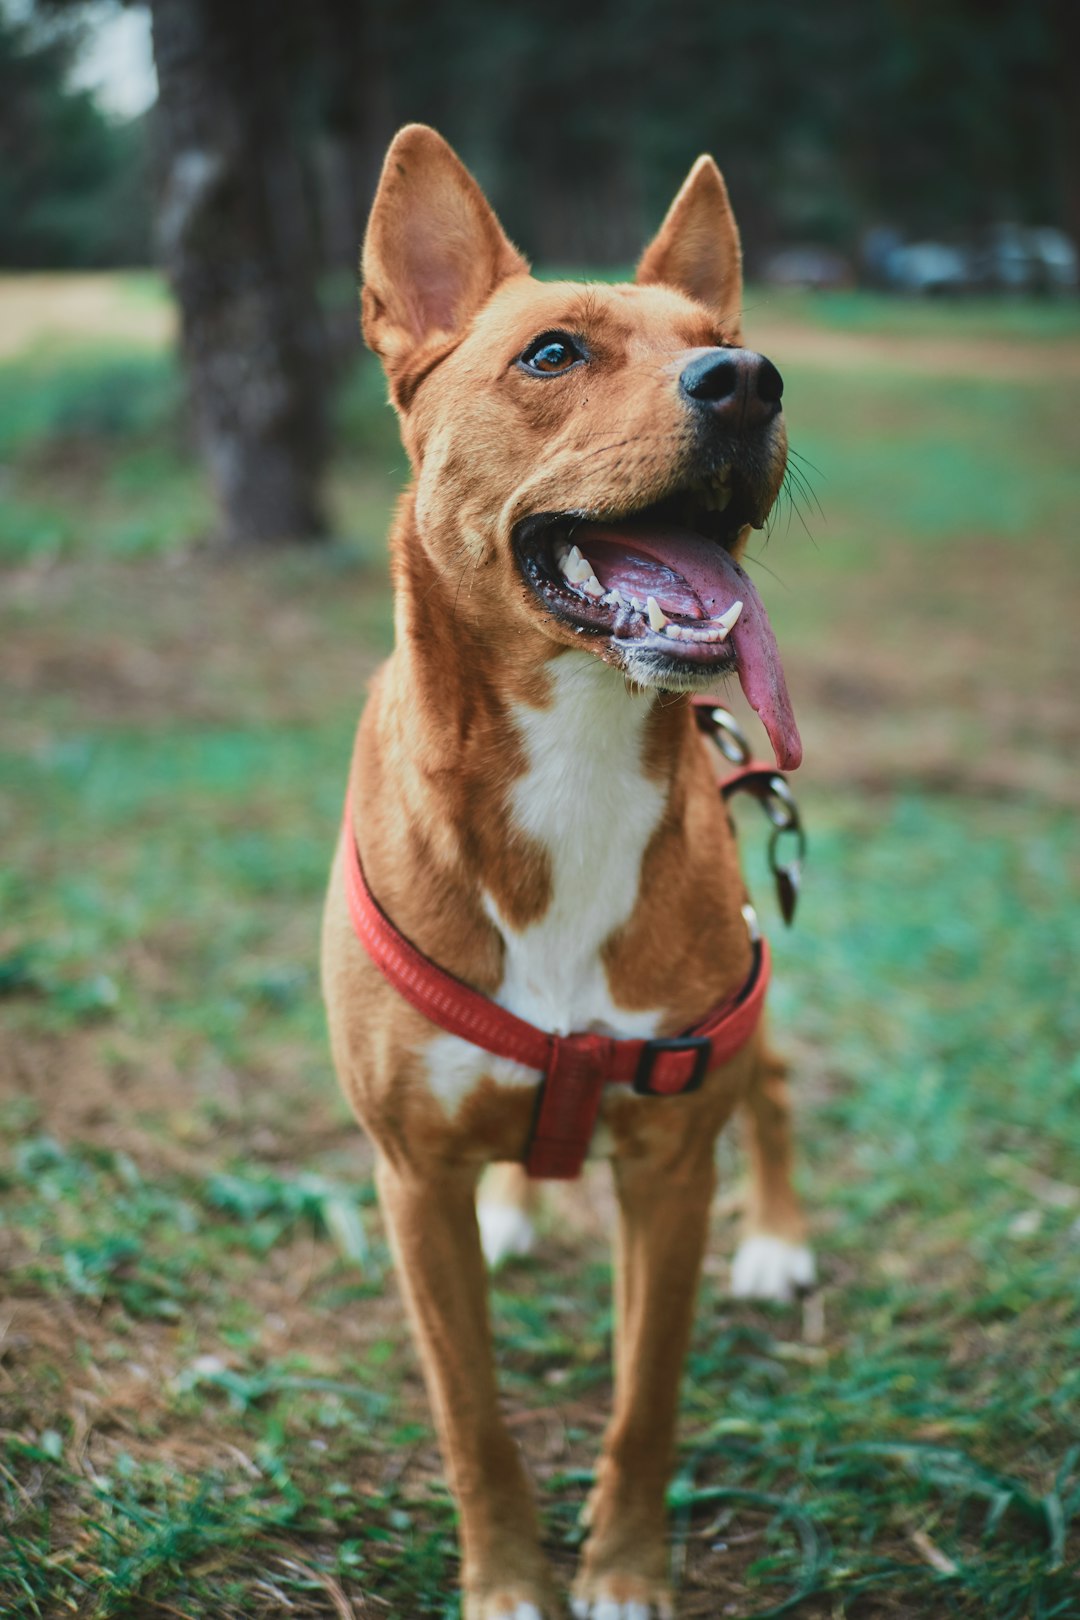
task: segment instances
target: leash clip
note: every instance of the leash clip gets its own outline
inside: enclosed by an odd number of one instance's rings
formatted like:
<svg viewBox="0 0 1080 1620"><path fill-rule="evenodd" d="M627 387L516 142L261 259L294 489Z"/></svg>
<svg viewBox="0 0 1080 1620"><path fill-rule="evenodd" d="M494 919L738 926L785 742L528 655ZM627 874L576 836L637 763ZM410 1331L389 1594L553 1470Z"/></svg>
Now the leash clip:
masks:
<svg viewBox="0 0 1080 1620"><path fill-rule="evenodd" d="M792 926L801 886L802 863L806 853L806 837L796 811L795 820L785 826L775 826L770 836L768 847L768 857L776 888L780 911L785 925ZM795 840L795 852L786 862L780 858L780 842L785 834L792 834Z"/></svg>
<svg viewBox="0 0 1080 1620"><path fill-rule="evenodd" d="M797 803L788 783L782 775L773 774L758 797L772 825L768 846L768 860L776 888L779 907L785 925L792 925L801 887L802 864L806 854L807 842ZM785 837L794 843L794 849L787 859L782 858Z"/></svg>
<svg viewBox="0 0 1080 1620"><path fill-rule="evenodd" d="M722 706L713 706L707 701L700 703L695 699L695 718L700 729L713 740L720 751L729 762L738 766L748 765L753 757L750 743L734 715Z"/></svg>
<svg viewBox="0 0 1080 1620"><path fill-rule="evenodd" d="M695 718L699 729L709 737L728 761L739 768L733 777L719 786L725 801L741 790L750 793L761 806L771 825L768 847L768 862L775 884L780 912L785 925L792 925L801 887L802 864L806 853L807 841L796 799L785 777L778 771L754 763L749 742L734 716L726 708L695 700ZM794 848L785 858L785 841Z"/></svg>

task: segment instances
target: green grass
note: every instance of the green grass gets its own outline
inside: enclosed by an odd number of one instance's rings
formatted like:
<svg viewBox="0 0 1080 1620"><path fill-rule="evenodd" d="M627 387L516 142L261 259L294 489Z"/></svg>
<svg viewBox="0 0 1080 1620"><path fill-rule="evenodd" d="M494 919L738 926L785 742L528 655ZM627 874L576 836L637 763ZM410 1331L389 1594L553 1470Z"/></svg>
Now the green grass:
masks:
<svg viewBox="0 0 1080 1620"><path fill-rule="evenodd" d="M453 1517L394 1286L366 1150L337 1093L325 1047L314 967L319 907L364 675L390 639L380 538L403 461L375 371L360 371L343 392L333 498L349 543L326 554L228 567L177 550L210 512L184 447L170 361L124 354L26 359L0 421L13 471L0 498L0 526L34 490L62 537L51 545L14 538L3 553L0 668L12 698L0 751L0 1262L0 1610L21 1617L343 1615L455 1616ZM962 374L925 386L890 367L822 374L786 366L793 442L820 468L815 544L782 519L763 553L766 590L810 744L802 796L812 844L798 924L787 936L775 920L753 813L739 812L751 881L776 949L775 1026L794 1063L802 1188L813 1217L824 1291L798 1311L737 1306L723 1292L723 1260L736 1241L731 1209L719 1207L685 1391L672 1532L687 1617L767 1613L801 1592L806 1616L1074 1617L1080 1613L1080 1172L1080 1017L1069 974L1079 955L1072 714L1076 385L1010 390ZM492 1304L507 1408L535 1471L549 1549L566 1577L583 1534L577 1521L610 1392L610 1281L606 1249L562 1215L549 1217L540 1255L498 1277ZM1010 312L980 314L992 335L1012 335ZM723 1189L740 1174L735 1146L723 1145ZM1003 603L1016 647L1002 670ZM123 544L124 522L145 524L145 544Z"/></svg>
<svg viewBox="0 0 1080 1620"><path fill-rule="evenodd" d="M182 423L182 391L175 357L147 348L84 350L73 355L55 346L46 346L0 366L0 462L8 463L8 488L0 505L0 563L49 560L81 553L120 557L161 554L209 528L212 510L203 482L193 466Z"/></svg>
<svg viewBox="0 0 1080 1620"><path fill-rule="evenodd" d="M981 380L936 379L931 389L917 376L860 378L856 388L847 373L818 376L805 364L785 365L791 445L802 459L794 464L809 480L826 514L823 523L809 498L801 502L826 559L839 550L845 570L860 558L874 566L880 545L942 544L959 538L1001 536L1018 545L1026 535L1067 535L1080 501L1080 472L1073 454L1076 412L1080 411L1080 377L1044 391L1036 381L1020 390ZM1023 462L1016 462L1018 410L1023 412Z"/></svg>
<svg viewBox="0 0 1080 1620"><path fill-rule="evenodd" d="M7 458L28 448L71 439L96 438L111 444L135 435L154 438L172 423L180 404L180 381L175 358L165 353L132 349L131 353L89 349L76 356L47 346L37 353L7 362L3 368L3 388L0 392L0 456Z"/></svg>
<svg viewBox="0 0 1080 1620"><path fill-rule="evenodd" d="M0 364L0 464L6 479L0 502L0 566L80 557L117 559L162 556L213 532L214 506L206 481L195 460L177 358L173 353L143 344L74 347L53 340ZM337 529L368 557L383 554L388 507L384 469L403 482L408 470L378 367L371 363L358 365L345 381L336 402L335 428L340 444L363 443L363 457L339 455L331 487L331 515ZM123 289L148 302L161 293L152 278L128 278ZM377 468L381 487L372 489L372 469Z"/></svg>
<svg viewBox="0 0 1080 1620"><path fill-rule="evenodd" d="M934 338L947 341L968 340L992 342L1018 340L1049 345L1080 337L1080 306L1074 297L1032 299L1009 296L981 296L933 299L898 297L860 290L792 291L750 286L745 303L748 320L782 315L829 331L901 338Z"/></svg>

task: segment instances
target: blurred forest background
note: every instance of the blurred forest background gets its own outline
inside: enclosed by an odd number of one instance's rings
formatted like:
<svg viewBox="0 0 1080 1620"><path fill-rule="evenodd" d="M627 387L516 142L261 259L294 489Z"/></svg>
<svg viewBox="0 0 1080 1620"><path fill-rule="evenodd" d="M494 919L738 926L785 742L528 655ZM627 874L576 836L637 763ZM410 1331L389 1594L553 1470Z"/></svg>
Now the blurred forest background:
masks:
<svg viewBox="0 0 1080 1620"><path fill-rule="evenodd" d="M673 1567L683 1620L747 1619L797 1599L805 1620L1073 1620L1080 1612L1080 1027L1079 710L1080 318L1074 246L1080 238L1080 7L1068 0L604 0L591 7L478 0L155 0L147 10L100 0L0 0L0 1612L40 1620L456 1618L453 1516L374 1198L371 1159L329 1068L315 968L320 905L364 683L393 642L385 534L407 468L379 369L359 345L355 272L365 212L387 139L402 120L428 119L456 143L543 274L625 275L699 150L712 150L728 176L747 251L746 334L783 370L788 428L801 471L748 555L779 640L807 752L796 785L811 841L797 927L779 925L753 818L740 818L749 882L775 948L774 1030L794 1069L800 1178L823 1277L819 1292L791 1309L731 1301L726 1282L743 1200L738 1140L725 1139L672 1492ZM610 1400L610 1182L602 1165L548 1206L537 1255L494 1278L493 1315L506 1410L535 1480L548 1551L568 1579L582 1534L578 1517ZM762 732L737 690L725 695L761 748Z"/></svg>
<svg viewBox="0 0 1080 1620"><path fill-rule="evenodd" d="M0 267L165 264L180 307L182 345L198 438L219 496L225 533L238 540L317 537L327 526L321 483L329 448L330 389L356 351L355 266L367 208L390 135L410 118L434 123L474 167L514 239L546 266L629 266L686 170L688 153L719 153L748 246L748 271L831 283L894 278L924 289L1041 284L1023 230L1055 228L1080 241L1080 114L1073 70L1080 55L1080 11L1065 0L824 0L804 8L783 0L721 6L702 0L600 0L584 18L572 1L439 0L258 0L151 0L159 100L147 114L119 125L71 87L72 63L109 8L66 0L11 6L0 12ZM923 257L903 261L904 243L924 243Z"/></svg>

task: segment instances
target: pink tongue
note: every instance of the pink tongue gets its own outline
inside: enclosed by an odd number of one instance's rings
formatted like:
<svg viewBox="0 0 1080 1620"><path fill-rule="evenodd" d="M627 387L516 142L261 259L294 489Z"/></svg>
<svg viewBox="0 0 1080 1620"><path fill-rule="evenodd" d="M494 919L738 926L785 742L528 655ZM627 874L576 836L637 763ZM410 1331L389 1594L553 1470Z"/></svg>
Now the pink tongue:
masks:
<svg viewBox="0 0 1080 1620"><path fill-rule="evenodd" d="M646 526L615 530L598 524L577 530L574 538L591 561L590 542L596 538L597 564L610 558L609 546L620 548L625 564L616 568L605 566L599 576L606 584L605 574L623 573L635 553L685 581L697 597L707 617L718 617L740 598L744 608L729 636L737 655L738 674L744 695L765 726L780 770L795 770L802 761L802 745L792 709L773 629L753 582L721 546L689 531ZM652 590L669 612L695 616L691 603L676 602L670 590Z"/></svg>

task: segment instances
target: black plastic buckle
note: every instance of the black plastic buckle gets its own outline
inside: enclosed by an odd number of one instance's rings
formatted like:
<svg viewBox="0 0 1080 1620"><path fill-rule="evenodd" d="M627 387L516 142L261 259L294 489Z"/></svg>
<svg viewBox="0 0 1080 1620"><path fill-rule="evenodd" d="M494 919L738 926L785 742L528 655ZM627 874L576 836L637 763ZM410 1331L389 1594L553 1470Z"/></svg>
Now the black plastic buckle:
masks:
<svg viewBox="0 0 1080 1620"><path fill-rule="evenodd" d="M703 1082L707 1071L712 1048L711 1040L706 1037L685 1036L647 1040L642 1051L632 1086L633 1091L639 1095L658 1096L685 1095L697 1090ZM697 1056L689 1079L679 1092L656 1092L650 1082L652 1068L656 1058L661 1052L696 1051Z"/></svg>

